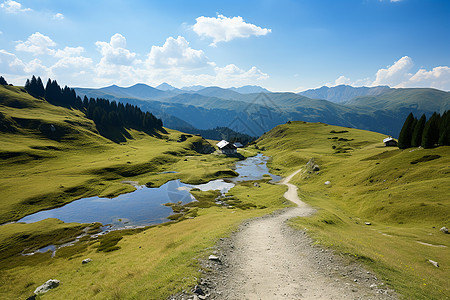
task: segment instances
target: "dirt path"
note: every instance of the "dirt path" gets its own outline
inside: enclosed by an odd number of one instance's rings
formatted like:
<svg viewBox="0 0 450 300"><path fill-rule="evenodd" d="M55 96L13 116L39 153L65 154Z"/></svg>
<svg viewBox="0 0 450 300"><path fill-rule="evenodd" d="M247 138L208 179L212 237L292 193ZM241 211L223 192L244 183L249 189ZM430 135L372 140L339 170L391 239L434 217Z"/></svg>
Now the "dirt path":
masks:
<svg viewBox="0 0 450 300"><path fill-rule="evenodd" d="M312 245L312 241L308 238L304 232L292 229L285 224L287 220L294 217L311 215L315 210L300 200L297 194L297 187L289 183L290 179L301 171L298 170L280 182L288 186L288 191L284 194L285 198L299 205L285 210L278 213L249 221L243 224L240 228L231 238L223 239L215 253L220 257L221 262L208 261L205 266L214 270L205 278L199 286L206 294L210 294L206 299L361 299L393 299L392 293L383 287L382 283L373 275L363 269L357 264L344 257L335 255L329 251Z"/></svg>

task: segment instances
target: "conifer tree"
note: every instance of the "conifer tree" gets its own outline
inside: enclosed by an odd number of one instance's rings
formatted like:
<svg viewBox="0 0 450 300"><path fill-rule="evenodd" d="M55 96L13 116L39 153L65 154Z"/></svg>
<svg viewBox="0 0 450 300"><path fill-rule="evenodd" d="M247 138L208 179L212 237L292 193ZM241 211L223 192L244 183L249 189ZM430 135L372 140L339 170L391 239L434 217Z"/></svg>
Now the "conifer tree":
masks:
<svg viewBox="0 0 450 300"><path fill-rule="evenodd" d="M405 149L411 147L411 143L413 127L414 117L412 113L410 113L406 119L399 135L398 144L398 145L400 149Z"/></svg>
<svg viewBox="0 0 450 300"><path fill-rule="evenodd" d="M425 114L423 114L416 124L413 131L411 145L413 147L417 147L421 145L422 140L422 136L424 128L426 122L426 118Z"/></svg>
<svg viewBox="0 0 450 300"><path fill-rule="evenodd" d="M448 110L442 115L440 125L440 131L439 142L438 140L439 145L448 146L450 146L450 110Z"/></svg>
<svg viewBox="0 0 450 300"><path fill-rule="evenodd" d="M0 76L0 85L8 85L7 81L2 77L4 76Z"/></svg>
<svg viewBox="0 0 450 300"><path fill-rule="evenodd" d="M438 115L437 113L433 113L433 114L430 118L426 123L424 129L422 139L422 147L427 148L431 148L435 146L435 144L437 144L439 140L439 120Z"/></svg>
<svg viewBox="0 0 450 300"><path fill-rule="evenodd" d="M43 83L40 77L38 77L37 80L36 85L37 83L36 88L37 97L44 97L45 95L45 90L43 84Z"/></svg>

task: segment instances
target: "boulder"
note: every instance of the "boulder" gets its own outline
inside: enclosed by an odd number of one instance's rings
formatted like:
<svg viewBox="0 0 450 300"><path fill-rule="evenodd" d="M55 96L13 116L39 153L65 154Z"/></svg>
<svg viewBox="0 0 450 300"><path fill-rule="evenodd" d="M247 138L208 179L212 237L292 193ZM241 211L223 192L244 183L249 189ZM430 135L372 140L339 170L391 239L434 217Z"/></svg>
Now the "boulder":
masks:
<svg viewBox="0 0 450 300"><path fill-rule="evenodd" d="M365 222L365 225L371 225L371 223L369 222Z"/></svg>
<svg viewBox="0 0 450 300"><path fill-rule="evenodd" d="M82 262L82 264L86 264L92 261L92 259L88 258L86 260L85 258Z"/></svg>
<svg viewBox="0 0 450 300"><path fill-rule="evenodd" d="M60 282L60 281L55 279L51 279L47 281L47 282L40 286L35 289L34 294L42 294L47 292L51 289L53 289L59 286Z"/></svg>
<svg viewBox="0 0 450 300"><path fill-rule="evenodd" d="M439 230L442 232L446 234L449 234L449 230L445 227L443 227Z"/></svg>
<svg viewBox="0 0 450 300"><path fill-rule="evenodd" d="M331 183L330 181L327 181L323 184L328 185L332 184Z"/></svg>
<svg viewBox="0 0 450 300"><path fill-rule="evenodd" d="M318 165L316 164L315 164L312 169L314 171L319 171L320 169Z"/></svg>

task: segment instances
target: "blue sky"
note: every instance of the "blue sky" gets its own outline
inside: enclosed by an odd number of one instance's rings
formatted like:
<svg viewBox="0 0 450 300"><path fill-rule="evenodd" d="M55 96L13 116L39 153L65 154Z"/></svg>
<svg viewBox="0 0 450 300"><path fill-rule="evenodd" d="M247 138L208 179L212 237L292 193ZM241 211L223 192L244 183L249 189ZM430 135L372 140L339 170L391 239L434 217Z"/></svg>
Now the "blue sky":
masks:
<svg viewBox="0 0 450 300"><path fill-rule="evenodd" d="M177 87L196 85L215 85L224 87L248 85L259 85L274 91L297 91L327 85L347 84L357 86L388 85L394 87L432 87L450 91L450 1L446 0L338 0L322 1L318 0L208 1L109 1L0 0L0 74L15 84L23 84L26 78L33 74L46 78L51 77L64 85L90 87L99 87L114 84L126 86L140 82L155 86L165 81Z"/></svg>

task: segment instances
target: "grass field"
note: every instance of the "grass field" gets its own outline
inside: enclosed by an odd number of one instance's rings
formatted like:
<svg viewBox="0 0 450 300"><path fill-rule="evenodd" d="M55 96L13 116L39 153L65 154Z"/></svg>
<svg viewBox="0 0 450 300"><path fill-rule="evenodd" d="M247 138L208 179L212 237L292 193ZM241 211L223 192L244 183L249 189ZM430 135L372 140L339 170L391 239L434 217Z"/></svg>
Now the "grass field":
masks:
<svg viewBox="0 0 450 300"><path fill-rule="evenodd" d="M335 249L364 263L407 299L446 299L450 293L448 282L450 271L450 236L438 231L443 226L450 227L450 147L399 150L382 146L382 134L318 123L293 122L275 128L260 138L255 145L239 151L245 158L260 151L271 158L269 165L273 173L285 176L301 167L304 171L290 181L298 186L301 198L320 210L313 217L292 219L291 226L306 230L321 245ZM98 239L83 238L75 245L59 249L53 259L50 252L26 256L18 255L24 250L30 251L51 244L60 244L80 234L86 226L97 226L90 224L66 224L52 218L31 224L8 224L0 226L0 296L9 299L23 299L31 295L36 287L53 278L61 281L61 286L43 295L43 299L162 299L195 285L201 273L199 259L207 257L218 239L227 235L246 219L266 214L290 205L283 198L284 186L270 184L262 180L259 188L251 182L238 185L230 191L226 201L232 208L214 205L215 192L192 192L200 200L185 207L172 206L180 221L144 229L114 232ZM93 122L85 118L82 112L51 105L43 100L32 98L19 87L1 86L0 91L0 194L0 223L13 221L36 211L56 207L83 197L94 196L111 197L134 190L132 186L121 181L133 181L157 187L172 179L194 184L234 175L231 166L238 159L219 155L203 155L196 152L197 146L208 142L197 136L190 136L185 142L176 142L182 133L172 130L152 136L130 129L128 142L116 144L99 135ZM89 257L94 261L84 266L80 261ZM429 259L439 262L439 269L428 263ZM172 170L178 173L161 173Z"/></svg>
<svg viewBox="0 0 450 300"><path fill-rule="evenodd" d="M259 188L250 183L234 187L230 193L228 202L235 208L227 208L213 204L217 193L193 191L199 201L188 205L182 222L173 222L151 228L113 232L98 239L82 238L76 245L60 248L52 259L50 252L25 256L21 255L51 244L61 244L80 234L89 224L64 223L55 219L48 219L31 224L15 223L0 226L0 299L22 299L32 295L35 288L51 278L61 279L61 286L40 297L44 299L162 299L194 285L200 275L198 259L206 257L218 239L228 234L245 219L266 214L288 205L282 198L285 187L266 183L262 180ZM13 221L36 211L56 207L83 197L96 195L110 197L134 190L132 186L121 181L135 181L155 188L170 180L179 178L186 183L196 184L219 178L235 176L231 168L238 159L215 154L203 155L194 150L208 142L197 136L189 136L185 142L178 142L181 133L172 130L152 136L130 129L128 142L119 144L111 142L98 134L94 124L79 111L53 106L42 100L31 97L19 87L0 86L0 168L2 175L0 179L0 223ZM242 150L243 157L256 154L255 149ZM88 257L94 260L83 266L81 260ZM55 128L54 132L47 130L51 125ZM161 173L173 170L177 173Z"/></svg>
<svg viewBox="0 0 450 300"><path fill-rule="evenodd" d="M303 166L303 172L291 181L298 186L301 199L319 209L317 214L308 218L298 218L290 222L294 227L307 230L318 243L355 257L382 276L388 283L407 299L447 299L450 294L449 282L450 274L450 236L438 231L441 227L450 225L450 147L440 147L433 149L414 148L404 150L383 147L382 139L386 136L376 133L315 123L294 122L276 127L257 141L257 147L267 155L272 156L271 167L283 175ZM319 168L317 172L305 165L312 157ZM439 262L439 269L433 266L428 259Z"/></svg>

